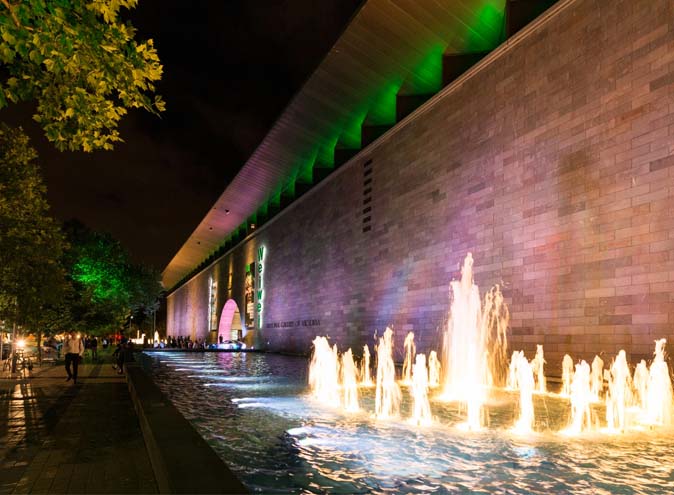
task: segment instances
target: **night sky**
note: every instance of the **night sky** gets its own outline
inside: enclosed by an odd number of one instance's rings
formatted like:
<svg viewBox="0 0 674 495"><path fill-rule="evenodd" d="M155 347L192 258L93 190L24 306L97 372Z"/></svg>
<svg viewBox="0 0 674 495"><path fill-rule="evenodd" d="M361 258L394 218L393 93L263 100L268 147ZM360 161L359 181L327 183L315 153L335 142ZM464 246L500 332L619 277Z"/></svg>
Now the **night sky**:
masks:
<svg viewBox="0 0 674 495"><path fill-rule="evenodd" d="M93 229L108 232L123 243L135 260L163 269L181 246L263 138L293 96L325 56L360 5L362 0L180 0L141 0L130 18L139 31L137 39L153 38L165 69L158 91L167 103L167 110L159 117L137 111L131 112L122 122L120 130L125 143L117 144L115 151L88 153L59 152L42 137L42 131L30 120L31 104L13 106L0 111L0 119L11 125L21 124L29 134L39 154L53 215L61 220L77 218Z"/></svg>

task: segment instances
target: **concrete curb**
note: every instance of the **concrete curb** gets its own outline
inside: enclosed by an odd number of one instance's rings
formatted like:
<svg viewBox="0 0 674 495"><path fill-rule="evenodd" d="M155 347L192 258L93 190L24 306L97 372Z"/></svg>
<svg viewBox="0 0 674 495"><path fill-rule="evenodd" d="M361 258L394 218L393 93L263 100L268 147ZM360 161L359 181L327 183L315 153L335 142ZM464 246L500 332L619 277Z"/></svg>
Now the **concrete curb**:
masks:
<svg viewBox="0 0 674 495"><path fill-rule="evenodd" d="M207 443L164 395L138 364L130 363L124 365L131 398L138 417L148 453L160 493L211 493L238 494L249 493L246 489Z"/></svg>

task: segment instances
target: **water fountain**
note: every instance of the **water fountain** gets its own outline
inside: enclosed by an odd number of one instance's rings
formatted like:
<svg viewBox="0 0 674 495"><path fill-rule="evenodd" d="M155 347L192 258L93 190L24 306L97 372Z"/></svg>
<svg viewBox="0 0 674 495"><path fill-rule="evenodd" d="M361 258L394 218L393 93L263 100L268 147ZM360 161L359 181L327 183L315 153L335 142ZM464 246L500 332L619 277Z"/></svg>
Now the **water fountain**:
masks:
<svg viewBox="0 0 674 495"><path fill-rule="evenodd" d="M595 356L592 362L591 367L591 374L590 381L591 391L593 402L598 402L600 401L604 386L604 371L603 369L604 365L603 360L599 356Z"/></svg>
<svg viewBox="0 0 674 495"><path fill-rule="evenodd" d="M416 347L414 341L414 333L410 331L407 335L404 341L404 345L405 355L403 364L402 375L402 382L407 385L410 385L412 381L412 370L416 353Z"/></svg>
<svg viewBox="0 0 674 495"><path fill-rule="evenodd" d="M562 366L562 387L560 395L564 397L570 397L571 393L571 386L572 378L574 371L574 366L572 358L567 354L565 354L563 359Z"/></svg>
<svg viewBox="0 0 674 495"><path fill-rule="evenodd" d="M450 314L444 339L442 367L445 373L442 400L460 402L465 405L467 413L465 428L475 430L482 428L482 407L486 400L491 386L500 378L500 366L505 360L506 345L505 331L509 316L498 287L488 292L483 310L479 294L478 286L473 283L473 261L472 254L468 252L461 269L461 280L451 282L451 299Z"/></svg>
<svg viewBox="0 0 674 495"><path fill-rule="evenodd" d="M483 417L488 396L502 377L506 390L519 392L518 414L512 429L519 434L533 432L536 424L532 394L547 392L547 382L544 371L545 362L543 345L537 345L535 357L529 362L522 351L513 351L509 365L504 358L506 350L505 328L508 320L508 312L497 286L488 292L482 305L477 287L473 282L472 257L469 253L463 262L460 281L452 281L450 313L443 341L443 363L439 361L435 350L430 351L428 361L425 354L417 354L413 332L408 332L404 341L405 350L401 382L408 385L405 396L412 402L410 422L419 425L430 424L432 416L428 391L441 384L442 388L435 400L459 402L460 410L465 411L465 422L457 424L461 429L478 430L484 426ZM589 430L619 433L639 428L643 425L664 426L672 424L672 385L664 351L666 339L655 341L654 358L650 366L643 360L635 367L633 379L625 351L618 352L609 369L605 370L603 360L595 355L591 366L584 360L574 366L571 356L565 354L562 364L562 386L558 397L569 401L569 423L562 433L577 435ZM331 347L326 337L316 337L309 373L310 395L322 404L352 412L360 410L358 387L371 386L373 382L370 372L370 354L368 346L364 346L360 369L356 367L350 348L340 356L336 345ZM393 346L393 331L388 327L375 347L377 360L373 417L377 419L393 419L399 417L403 394L396 380ZM601 403L605 379L608 385L605 401ZM605 416L605 428L601 428L601 415Z"/></svg>
<svg viewBox="0 0 674 495"><path fill-rule="evenodd" d="M587 362L583 360L575 366L575 372L572 379L570 399L571 401L571 421L569 427L563 432L573 435L577 435L586 430L591 429L592 425L592 415L590 405L591 401L590 384L590 367Z"/></svg>
<svg viewBox="0 0 674 495"><path fill-rule="evenodd" d="M432 423L432 419L430 405L428 397L429 381L428 369L426 365L426 358L424 354L418 354L415 361L411 385L412 389L412 394L414 402L413 413L410 422L415 425L422 426L427 426Z"/></svg>
<svg viewBox="0 0 674 495"><path fill-rule="evenodd" d="M203 388L181 385L175 395L179 402L194 389L198 393L199 413L228 392L224 408L234 404L241 410L236 422L222 420L222 407L213 407L210 423L204 428L214 445L225 442L222 451L231 452L230 438L239 438L237 457L249 454L251 461L245 467L248 479L265 479L255 471L268 453L290 457L270 460L271 488L300 486L305 492L334 491L361 493L370 491L423 493L443 491L535 493L567 492L584 493L632 491L636 493L670 493L674 487L670 470L663 460L674 455L672 432L672 386L665 354L665 339L656 341L653 362L640 361L632 378L626 352L618 352L608 369L597 355L591 365L563 357L561 394L541 394L536 391L545 380L543 347L539 346L531 362L520 349L512 353L509 367L505 357L505 324L508 315L498 288L488 292L480 308L479 293L472 281L472 257L465 258L460 281L452 283L451 315L444 333L442 369L435 350L407 358L413 339L408 335L402 378L409 377L409 385L401 389L396 379L393 331L387 328L371 356L368 346L364 346L358 371L350 348L342 353L324 337L316 337L309 372L310 394L305 394L306 381L303 368L294 384L285 383L286 362L277 374L265 365L284 356L247 354L246 360L260 360L264 366L245 366L246 376L232 375L230 361L215 371L196 364L202 356L169 354L176 362L165 367L177 372L190 370L205 383ZM372 382L370 357L376 358L376 387L366 387ZM438 403L448 396L459 404L446 404ZM231 428L218 438L216 428ZM464 342L469 352L452 347ZM216 355L205 352L203 359L215 359ZM210 419L200 416L198 428ZM463 371L451 359L465 363ZM440 388L433 393L432 384L440 382ZM306 362L293 357L302 369ZM277 481L287 475L287 486ZM245 415L250 409L256 410L252 418ZM285 448L277 448L280 438Z"/></svg>
<svg viewBox="0 0 674 495"><path fill-rule="evenodd" d="M645 360L642 359L637 365L634 372L633 380L633 384L635 392L635 397L636 405L644 414L647 410L647 394L649 378L649 371Z"/></svg>
<svg viewBox="0 0 674 495"><path fill-rule="evenodd" d="M664 347L666 343L666 339L655 340L655 346L654 359L649 370L649 378L647 392L647 420L649 424L658 425L668 425L672 424L672 385L670 376L668 366L665 360L665 354Z"/></svg>
<svg viewBox="0 0 674 495"><path fill-rule="evenodd" d="M344 409L348 412L355 412L359 411L358 396L357 370L354 362L351 348L341 355L341 384L343 391L343 399Z"/></svg>
<svg viewBox="0 0 674 495"><path fill-rule="evenodd" d="M624 349L620 350L618 355L615 359L610 368L608 391L606 402L606 412L607 426L609 431L617 431L624 432L627 426L627 408L632 403L631 384L631 377ZM593 399L594 393L590 392Z"/></svg>
<svg viewBox="0 0 674 495"><path fill-rule="evenodd" d="M332 349L326 337L316 337L313 342L314 350L311 360L308 379L312 395L315 399L321 403L332 407L336 407L340 405L339 389L339 362L337 348L336 344Z"/></svg>
<svg viewBox="0 0 674 495"><path fill-rule="evenodd" d="M539 393L547 393L547 384L544 369L546 363L544 356L543 345L538 344L535 356L531 363L531 367L534 374L535 386L535 391Z"/></svg>
<svg viewBox="0 0 674 495"><path fill-rule="evenodd" d="M432 350L429 355L428 363L429 379L429 388L435 388L440 386L441 364L438 358L435 350Z"/></svg>
<svg viewBox="0 0 674 495"><path fill-rule="evenodd" d="M370 352L367 343L363 348L363 357L361 363L360 374L360 382L361 386L372 387L374 384L371 377L370 364Z"/></svg>
<svg viewBox="0 0 674 495"><path fill-rule="evenodd" d="M377 363L376 386L375 411L375 417L379 419L388 419L398 416L401 398L401 390L396 382L395 367L393 359L393 330L388 327L380 339L377 349Z"/></svg>
<svg viewBox="0 0 674 495"><path fill-rule="evenodd" d="M517 375L517 386L520 392L519 404L520 412L519 417L515 424L514 429L515 433L524 434L529 433L533 430L534 422L533 394L535 385L534 380L534 371L531 365L522 352L513 355L513 358L517 360L515 368Z"/></svg>
<svg viewBox="0 0 674 495"><path fill-rule="evenodd" d="M506 389L515 391L519 390L518 371L518 367L521 359L525 357L523 351L513 351L510 362L508 376L506 384Z"/></svg>

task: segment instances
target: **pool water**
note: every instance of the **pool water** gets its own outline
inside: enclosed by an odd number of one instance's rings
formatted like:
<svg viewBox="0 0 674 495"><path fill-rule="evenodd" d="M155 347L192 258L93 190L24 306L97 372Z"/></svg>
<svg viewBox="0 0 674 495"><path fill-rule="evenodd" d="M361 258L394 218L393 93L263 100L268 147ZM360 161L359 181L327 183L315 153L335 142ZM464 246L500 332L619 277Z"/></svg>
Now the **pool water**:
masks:
<svg viewBox="0 0 674 495"><path fill-rule="evenodd" d="M622 435L610 435L599 432L571 438L557 432L568 423L569 403L551 395L535 396L536 434L521 437L509 431L516 415L517 395L499 391L488 405L488 428L480 432L465 432L457 427L463 416L457 405L431 402L435 423L429 427L414 427L405 421L412 408L411 400L404 386L400 420L374 421L374 389L359 389L362 412L348 414L316 404L308 395L307 378L308 361L304 358L255 353L152 352L145 355L144 363L161 389L251 491L263 493L428 493L615 494L674 493L674 431L662 429ZM593 412L602 416L604 409L598 408Z"/></svg>

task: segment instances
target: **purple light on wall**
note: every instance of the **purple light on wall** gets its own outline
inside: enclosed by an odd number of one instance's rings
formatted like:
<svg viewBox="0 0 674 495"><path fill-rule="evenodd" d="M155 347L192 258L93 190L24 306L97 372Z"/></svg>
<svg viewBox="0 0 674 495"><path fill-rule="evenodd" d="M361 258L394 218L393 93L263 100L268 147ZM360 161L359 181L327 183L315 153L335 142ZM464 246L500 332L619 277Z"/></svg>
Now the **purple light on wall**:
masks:
<svg viewBox="0 0 674 495"><path fill-rule="evenodd" d="M220 342L220 339L227 340L231 340L231 329L235 315L238 313L240 319L240 312L237 303L232 299L228 299L225 304L222 311L218 328L218 338L217 342ZM241 323L243 336L245 338L246 330L242 320Z"/></svg>

